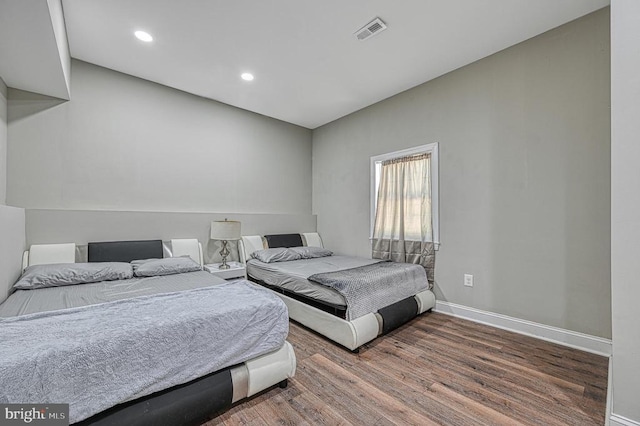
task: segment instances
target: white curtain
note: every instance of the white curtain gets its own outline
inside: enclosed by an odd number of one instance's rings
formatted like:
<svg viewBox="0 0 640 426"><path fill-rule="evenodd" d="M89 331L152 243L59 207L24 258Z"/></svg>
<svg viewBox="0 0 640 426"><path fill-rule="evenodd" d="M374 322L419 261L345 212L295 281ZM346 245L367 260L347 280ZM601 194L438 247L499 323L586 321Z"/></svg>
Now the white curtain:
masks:
<svg viewBox="0 0 640 426"><path fill-rule="evenodd" d="M386 161L382 163L378 193L373 238L428 242L432 240L430 163L429 153L416 156L406 157Z"/></svg>
<svg viewBox="0 0 640 426"><path fill-rule="evenodd" d="M430 154L419 155L399 158L383 162L381 167L373 235L373 257L400 262L422 264L427 270L429 281L433 282L433 269L435 261L432 220Z"/></svg>

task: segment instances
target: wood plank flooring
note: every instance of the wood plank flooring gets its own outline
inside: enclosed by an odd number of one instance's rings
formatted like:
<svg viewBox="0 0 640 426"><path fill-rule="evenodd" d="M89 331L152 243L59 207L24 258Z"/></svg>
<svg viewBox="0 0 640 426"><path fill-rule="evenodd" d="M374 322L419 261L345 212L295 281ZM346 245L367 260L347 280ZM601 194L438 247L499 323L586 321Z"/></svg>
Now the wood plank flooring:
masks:
<svg viewBox="0 0 640 426"><path fill-rule="evenodd" d="M595 355L437 313L426 313L396 330L364 346L358 354L353 354L292 321L288 339L294 347L298 362L296 374L286 389L275 388L234 407L206 425L478 425L603 425L605 416L608 358Z"/></svg>

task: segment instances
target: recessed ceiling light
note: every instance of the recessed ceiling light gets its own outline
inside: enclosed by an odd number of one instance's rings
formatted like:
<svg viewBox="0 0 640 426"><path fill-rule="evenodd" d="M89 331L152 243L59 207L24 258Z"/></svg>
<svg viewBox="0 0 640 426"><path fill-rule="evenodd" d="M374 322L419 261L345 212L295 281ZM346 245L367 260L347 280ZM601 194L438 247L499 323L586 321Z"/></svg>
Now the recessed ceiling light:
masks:
<svg viewBox="0 0 640 426"><path fill-rule="evenodd" d="M134 35L140 40L145 42L149 42L153 41L153 37L148 33L144 31L135 31Z"/></svg>
<svg viewBox="0 0 640 426"><path fill-rule="evenodd" d="M242 75L241 73L241 78L246 81L252 81L254 78L253 74L249 73L243 73Z"/></svg>

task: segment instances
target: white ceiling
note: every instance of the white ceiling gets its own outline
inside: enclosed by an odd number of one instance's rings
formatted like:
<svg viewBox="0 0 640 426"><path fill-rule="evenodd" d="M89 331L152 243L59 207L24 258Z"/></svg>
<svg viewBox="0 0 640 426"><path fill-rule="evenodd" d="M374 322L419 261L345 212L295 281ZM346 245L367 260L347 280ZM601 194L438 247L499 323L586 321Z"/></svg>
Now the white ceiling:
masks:
<svg viewBox="0 0 640 426"><path fill-rule="evenodd" d="M75 58L309 128L317 127L605 6L610 0L275 0L267 1L241 0L62 0L71 54ZM365 41L358 41L352 34L375 17L379 17L389 26L386 31ZM149 32L155 39L147 45L133 37L133 32L139 29ZM239 78L244 71L255 73L255 81L248 83Z"/></svg>

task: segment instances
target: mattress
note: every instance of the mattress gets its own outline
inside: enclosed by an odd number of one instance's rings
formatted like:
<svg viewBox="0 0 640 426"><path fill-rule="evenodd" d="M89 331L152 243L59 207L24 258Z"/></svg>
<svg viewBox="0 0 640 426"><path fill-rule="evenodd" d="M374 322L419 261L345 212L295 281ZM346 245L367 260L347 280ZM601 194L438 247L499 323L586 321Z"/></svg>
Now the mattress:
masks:
<svg viewBox="0 0 640 426"><path fill-rule="evenodd" d="M86 306L137 297L205 287L225 283L226 281L205 271L193 272L173 275L169 277L148 277L125 280L109 281L60 287L52 287L33 290L17 290L4 302L0 306L0 317L10 317L42 312Z"/></svg>
<svg viewBox="0 0 640 426"><path fill-rule="evenodd" d="M19 403L26 401L51 402L69 402L69 422L75 423L122 403L140 398L193 380L219 370L274 351L282 347L288 332L288 316L285 304L270 291L243 281L131 298L67 309L43 312L0 319L0 341L7 344L0 345L0 375L3 385L0 391L0 402ZM181 275L167 275L162 280L175 282ZM205 272L196 276L202 281L212 282Z"/></svg>
<svg viewBox="0 0 640 426"><path fill-rule="evenodd" d="M280 287L300 295L320 301L335 306L346 307L346 300L340 293L333 289L320 284L309 281L308 277L314 274L337 271L378 263L380 259L370 259L347 256L329 256L320 258L306 259L284 262L267 263L261 262L256 259L252 259L247 262L247 275L270 285Z"/></svg>

